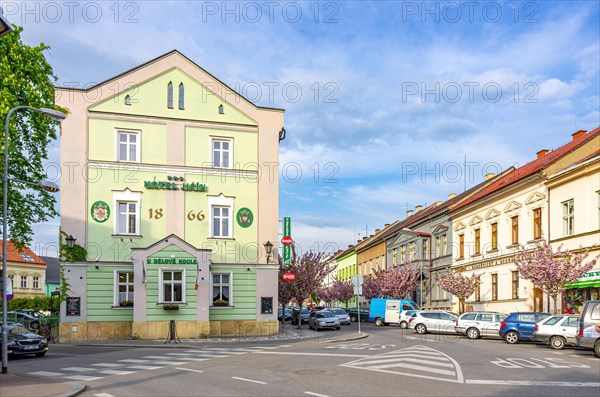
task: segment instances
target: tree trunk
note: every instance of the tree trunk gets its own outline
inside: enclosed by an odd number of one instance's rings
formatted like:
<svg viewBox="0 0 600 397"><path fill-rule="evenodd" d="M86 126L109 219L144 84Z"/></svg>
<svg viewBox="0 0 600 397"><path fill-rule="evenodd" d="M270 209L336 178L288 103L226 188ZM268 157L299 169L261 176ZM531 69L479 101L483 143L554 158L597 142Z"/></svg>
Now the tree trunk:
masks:
<svg viewBox="0 0 600 397"><path fill-rule="evenodd" d="M459 315L463 314L465 309L465 299L461 298L459 298Z"/></svg>
<svg viewBox="0 0 600 397"><path fill-rule="evenodd" d="M557 295L553 295L552 297L554 305L554 310L553 314L557 314Z"/></svg>

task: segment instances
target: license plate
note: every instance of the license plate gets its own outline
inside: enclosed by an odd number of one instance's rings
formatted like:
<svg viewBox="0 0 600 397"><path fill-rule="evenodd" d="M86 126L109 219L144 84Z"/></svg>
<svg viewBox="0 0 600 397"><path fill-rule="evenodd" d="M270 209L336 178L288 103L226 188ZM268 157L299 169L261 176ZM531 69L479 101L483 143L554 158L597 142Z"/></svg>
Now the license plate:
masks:
<svg viewBox="0 0 600 397"><path fill-rule="evenodd" d="M27 350L35 350L39 348L37 345L27 345L22 347L24 348L22 349Z"/></svg>

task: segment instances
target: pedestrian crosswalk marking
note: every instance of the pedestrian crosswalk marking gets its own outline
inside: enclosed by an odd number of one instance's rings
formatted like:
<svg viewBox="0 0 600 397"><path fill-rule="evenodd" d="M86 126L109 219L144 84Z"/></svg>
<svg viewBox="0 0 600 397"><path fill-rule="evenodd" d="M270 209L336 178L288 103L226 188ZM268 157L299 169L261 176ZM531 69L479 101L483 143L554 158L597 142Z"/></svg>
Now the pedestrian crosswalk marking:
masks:
<svg viewBox="0 0 600 397"><path fill-rule="evenodd" d="M103 370L99 371L99 373L109 375L120 375L120 376L124 375L131 374L135 373L135 371L126 371L110 369L106 369L108 370Z"/></svg>
<svg viewBox="0 0 600 397"><path fill-rule="evenodd" d="M96 363L91 365L94 365L92 366L109 367L114 367L112 368L121 367L125 365L126 364L112 363Z"/></svg>
<svg viewBox="0 0 600 397"><path fill-rule="evenodd" d="M344 367L374 371L406 376L424 378L457 383L464 383L462 371L459 364L453 359L444 353L428 347L419 345L412 347L356 360L340 365Z"/></svg>
<svg viewBox="0 0 600 397"><path fill-rule="evenodd" d="M121 359L123 360L118 360L119 362L136 363L146 363L150 360L144 359Z"/></svg>
<svg viewBox="0 0 600 397"><path fill-rule="evenodd" d="M136 366L131 366L127 367L127 369L146 370L154 370L162 368L165 368L162 366L158 366L140 365L134 365Z"/></svg>
<svg viewBox="0 0 600 397"><path fill-rule="evenodd" d="M69 371L82 372L86 372L94 370L94 368L84 367L65 367L67 368L62 368L59 370L64 371Z"/></svg>
<svg viewBox="0 0 600 397"><path fill-rule="evenodd" d="M38 371L34 372L30 372L29 375L39 376L48 377L58 377L64 375L63 373L54 372L42 371Z"/></svg>
<svg viewBox="0 0 600 397"><path fill-rule="evenodd" d="M74 375L72 376L63 376L62 378L66 379L82 381L89 381L101 379L104 377L97 377L81 375Z"/></svg>

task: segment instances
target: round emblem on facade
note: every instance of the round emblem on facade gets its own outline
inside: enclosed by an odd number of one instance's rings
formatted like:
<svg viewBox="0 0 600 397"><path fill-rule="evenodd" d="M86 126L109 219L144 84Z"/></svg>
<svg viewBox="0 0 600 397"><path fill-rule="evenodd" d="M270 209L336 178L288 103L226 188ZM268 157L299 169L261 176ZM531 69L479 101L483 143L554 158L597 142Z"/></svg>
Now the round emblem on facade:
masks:
<svg viewBox="0 0 600 397"><path fill-rule="evenodd" d="M247 228L251 226L253 222L253 214L251 210L245 207L239 209L236 216L239 226L244 227L242 228Z"/></svg>
<svg viewBox="0 0 600 397"><path fill-rule="evenodd" d="M102 223L108 220L110 215L110 209L107 203L103 201L96 201L91 208L91 215L93 219L97 222Z"/></svg>

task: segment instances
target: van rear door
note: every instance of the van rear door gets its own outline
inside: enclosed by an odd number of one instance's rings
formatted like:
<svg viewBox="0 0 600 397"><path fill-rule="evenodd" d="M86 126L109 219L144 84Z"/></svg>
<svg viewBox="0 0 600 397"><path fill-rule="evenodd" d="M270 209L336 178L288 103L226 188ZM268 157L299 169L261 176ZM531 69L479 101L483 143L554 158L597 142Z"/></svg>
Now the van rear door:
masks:
<svg viewBox="0 0 600 397"><path fill-rule="evenodd" d="M385 317L385 323L391 323L398 324L401 304L401 301L395 300L387 300L386 304Z"/></svg>

